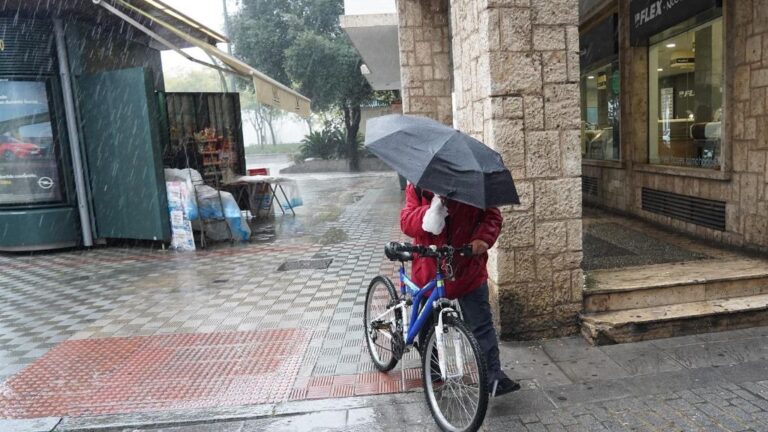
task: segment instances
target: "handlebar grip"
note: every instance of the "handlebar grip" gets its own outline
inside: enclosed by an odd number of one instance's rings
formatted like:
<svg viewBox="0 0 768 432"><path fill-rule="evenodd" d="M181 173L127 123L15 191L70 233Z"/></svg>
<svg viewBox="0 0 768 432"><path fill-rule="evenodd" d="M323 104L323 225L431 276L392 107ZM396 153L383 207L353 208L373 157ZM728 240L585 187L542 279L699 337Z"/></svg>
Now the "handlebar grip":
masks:
<svg viewBox="0 0 768 432"><path fill-rule="evenodd" d="M472 247L471 245L465 245L461 247L456 249L456 253L464 257L469 257L473 256Z"/></svg>

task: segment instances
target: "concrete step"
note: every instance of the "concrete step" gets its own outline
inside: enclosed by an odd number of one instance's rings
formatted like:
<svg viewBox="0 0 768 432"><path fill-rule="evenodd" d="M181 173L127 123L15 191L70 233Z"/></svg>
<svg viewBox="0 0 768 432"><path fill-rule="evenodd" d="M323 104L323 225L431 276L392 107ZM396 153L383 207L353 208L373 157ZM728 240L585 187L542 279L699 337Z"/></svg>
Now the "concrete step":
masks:
<svg viewBox="0 0 768 432"><path fill-rule="evenodd" d="M582 334L592 343L598 345L633 342L694 334L768 325L768 294L759 294L726 299L715 299L693 302L616 311L589 313L582 314Z"/></svg>
<svg viewBox="0 0 768 432"><path fill-rule="evenodd" d="M584 309L586 313L595 313L657 307L721 299L727 299L764 294L768 294L768 262L754 259L733 259L729 260L704 260L689 262L636 267L614 270L603 270L588 272L584 295Z"/></svg>

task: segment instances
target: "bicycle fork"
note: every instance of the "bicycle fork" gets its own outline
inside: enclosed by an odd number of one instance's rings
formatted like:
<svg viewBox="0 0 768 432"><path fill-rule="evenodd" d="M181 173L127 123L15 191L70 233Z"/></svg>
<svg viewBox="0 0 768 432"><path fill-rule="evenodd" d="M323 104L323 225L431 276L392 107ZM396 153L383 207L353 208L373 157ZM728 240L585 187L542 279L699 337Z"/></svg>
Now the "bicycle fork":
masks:
<svg viewBox="0 0 768 432"><path fill-rule="evenodd" d="M438 355L438 361L441 377L443 381L452 378L462 377L464 374L464 364L462 344L461 338L459 332L454 331L452 338L456 361L456 373L448 377L445 353L446 353L443 320L443 316L445 312L456 313L453 309L447 308L442 308L439 313L438 322L435 328L435 332Z"/></svg>

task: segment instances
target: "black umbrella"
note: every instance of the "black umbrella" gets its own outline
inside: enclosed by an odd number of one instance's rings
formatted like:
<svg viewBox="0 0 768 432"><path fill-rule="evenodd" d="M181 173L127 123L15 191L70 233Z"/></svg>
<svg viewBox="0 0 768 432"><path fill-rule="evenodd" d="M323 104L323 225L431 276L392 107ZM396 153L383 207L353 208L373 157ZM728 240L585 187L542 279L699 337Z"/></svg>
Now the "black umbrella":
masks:
<svg viewBox="0 0 768 432"><path fill-rule="evenodd" d="M427 118L399 115L389 115L368 120L366 128L366 147L373 153L416 186L448 198L483 209L511 204L519 204L519 198L510 172L504 165L500 155L477 140L452 128Z"/></svg>

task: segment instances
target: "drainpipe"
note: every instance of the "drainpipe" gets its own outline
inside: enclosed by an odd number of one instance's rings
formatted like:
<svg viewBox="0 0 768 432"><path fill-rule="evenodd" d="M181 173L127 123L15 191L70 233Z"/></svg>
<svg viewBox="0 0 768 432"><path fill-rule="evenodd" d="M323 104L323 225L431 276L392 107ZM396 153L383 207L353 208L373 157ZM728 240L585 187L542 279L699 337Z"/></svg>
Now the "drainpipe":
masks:
<svg viewBox="0 0 768 432"><path fill-rule="evenodd" d="M93 238L91 218L89 209L81 150L79 132L77 121L74 96L70 76L69 62L65 40L64 27L61 18L53 19L59 68L63 93L66 120L76 189L76 194L81 225L83 247L93 247Z"/></svg>

